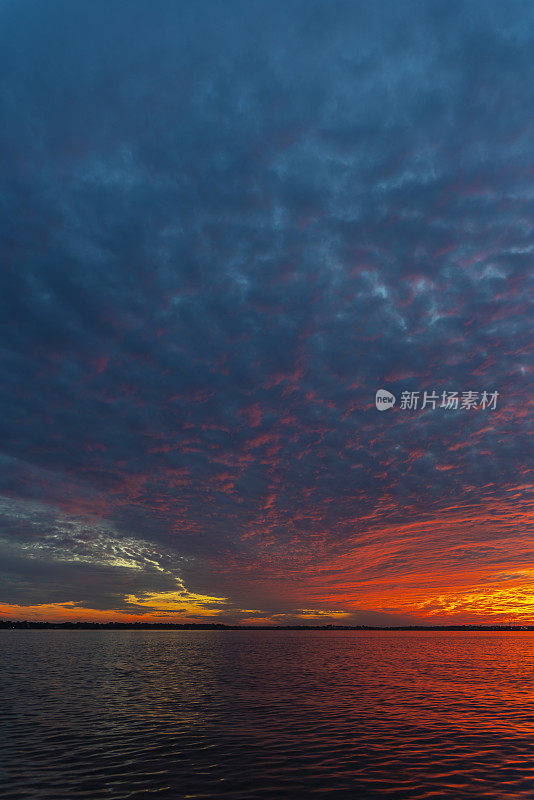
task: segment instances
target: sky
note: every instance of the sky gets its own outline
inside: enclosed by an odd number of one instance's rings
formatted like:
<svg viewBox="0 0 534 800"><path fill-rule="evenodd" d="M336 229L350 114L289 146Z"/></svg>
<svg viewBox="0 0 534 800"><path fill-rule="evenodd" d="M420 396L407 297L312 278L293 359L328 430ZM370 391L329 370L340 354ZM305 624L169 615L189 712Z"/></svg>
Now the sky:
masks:
<svg viewBox="0 0 534 800"><path fill-rule="evenodd" d="M529 2L242 0L181 2L5 0L0 3L1 167L0 221L0 619L384 625L534 622L534 542L532 524L532 263L534 248L534 6ZM383 388L395 396L393 408L377 410L374 395Z"/></svg>

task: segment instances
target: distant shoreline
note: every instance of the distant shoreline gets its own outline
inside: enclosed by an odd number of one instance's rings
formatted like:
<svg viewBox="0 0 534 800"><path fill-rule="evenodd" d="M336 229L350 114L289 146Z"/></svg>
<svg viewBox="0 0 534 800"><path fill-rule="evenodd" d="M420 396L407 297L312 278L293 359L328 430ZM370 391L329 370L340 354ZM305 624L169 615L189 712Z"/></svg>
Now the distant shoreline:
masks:
<svg viewBox="0 0 534 800"><path fill-rule="evenodd" d="M0 629L38 629L93 630L198 630L202 631L213 630L249 630L267 631L279 630L302 631L310 630L339 631L480 631L484 632L497 631L534 631L534 625L446 625L426 626L422 625L402 626L375 626L311 625L232 625L217 623L180 624L176 623L127 623L117 622L101 623L79 622L42 622L1 620Z"/></svg>

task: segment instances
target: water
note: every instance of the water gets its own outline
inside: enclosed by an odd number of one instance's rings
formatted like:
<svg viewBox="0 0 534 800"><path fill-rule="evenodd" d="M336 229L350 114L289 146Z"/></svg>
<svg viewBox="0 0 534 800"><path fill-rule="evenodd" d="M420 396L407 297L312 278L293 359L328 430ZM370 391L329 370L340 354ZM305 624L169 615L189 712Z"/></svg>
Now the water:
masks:
<svg viewBox="0 0 534 800"><path fill-rule="evenodd" d="M4 800L45 800L171 798L278 798L402 798L499 799L534 797L534 633L251 631L73 631L5 630L0 632L2 664L0 734L6 743L0 751L0 796Z"/></svg>

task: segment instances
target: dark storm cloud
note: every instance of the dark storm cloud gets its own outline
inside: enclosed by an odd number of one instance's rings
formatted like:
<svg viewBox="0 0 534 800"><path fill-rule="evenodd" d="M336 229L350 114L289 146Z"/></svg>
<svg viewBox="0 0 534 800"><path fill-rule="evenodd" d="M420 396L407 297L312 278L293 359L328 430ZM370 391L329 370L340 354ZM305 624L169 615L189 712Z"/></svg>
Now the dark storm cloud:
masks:
<svg viewBox="0 0 534 800"><path fill-rule="evenodd" d="M114 535L152 541L191 559L181 570L193 591L225 597L244 570L255 587L242 607L250 607L272 569L296 574L344 551L375 525L438 517L453 506L483 510L520 504L527 479L532 330L526 304L531 301L533 129L529 111L534 97L532 9L528 3L315 3L64 3L4 3L0 63L3 102L0 141L3 152L0 421L3 494L75 515L94 514L114 525ZM380 386L393 390L499 390L497 411L376 412L372 402ZM72 600L72 579L58 575L46 584L35 576L35 598ZM149 571L134 591L165 591L161 576ZM111 603L104 569L90 607ZM433 544L428 537L408 557L414 565ZM6 520L5 537L17 541L23 533ZM507 522L479 535L502 538Z"/></svg>

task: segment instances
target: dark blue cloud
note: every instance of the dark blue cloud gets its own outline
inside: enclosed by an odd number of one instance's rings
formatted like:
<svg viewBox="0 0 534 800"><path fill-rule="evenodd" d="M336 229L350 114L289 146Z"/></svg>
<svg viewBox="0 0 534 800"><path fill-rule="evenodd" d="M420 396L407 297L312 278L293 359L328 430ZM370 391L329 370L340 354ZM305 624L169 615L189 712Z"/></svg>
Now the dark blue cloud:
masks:
<svg viewBox="0 0 534 800"><path fill-rule="evenodd" d="M133 591L158 591L180 573L198 593L227 597L246 573L239 603L274 612L295 609L276 580L302 568L313 582L315 565L363 546L366 531L417 520L442 519L454 507L488 520L491 508L501 508L501 526L483 528L489 541L522 529L509 501L521 505L530 467L531 303L533 129L529 111L534 98L533 13L529 3L448 3L242 2L224 3L4 3L1 52L3 169L0 319L2 494L9 499L71 515L77 526L88 515L113 526L113 536L139 540L190 560L156 575L149 565ZM490 411L375 412L374 393L381 385L393 391L500 391L498 410ZM97 559L91 569L102 572L101 587L75 596L76 579L33 584L30 599L78 601L90 607L120 607L125 590L110 599L106 565ZM4 533L10 547L28 541L28 525L16 529L8 518ZM419 559L434 546L422 537ZM471 537L459 523L456 543ZM46 551L52 573L58 558ZM49 530L39 515L36 530Z"/></svg>

